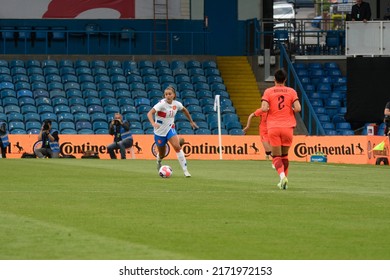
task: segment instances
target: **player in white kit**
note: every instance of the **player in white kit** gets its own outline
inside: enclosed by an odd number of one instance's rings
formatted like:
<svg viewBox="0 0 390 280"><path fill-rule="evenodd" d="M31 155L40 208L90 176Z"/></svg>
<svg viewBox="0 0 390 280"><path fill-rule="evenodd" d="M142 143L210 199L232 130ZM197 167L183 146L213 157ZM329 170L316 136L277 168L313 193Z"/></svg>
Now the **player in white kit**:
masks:
<svg viewBox="0 0 390 280"><path fill-rule="evenodd" d="M175 151L180 164L186 177L191 177L191 174L188 172L186 159L179 142L179 138L176 131L174 122L177 111L183 111L184 115L188 118L193 129L199 128L193 120L188 110L184 107L182 103L176 100L176 90L170 86L164 90L164 98L159 102L149 111L147 115L150 122L154 128L154 139L158 149L157 160L157 169L160 169L162 160L165 156L166 150L166 144L168 141Z"/></svg>

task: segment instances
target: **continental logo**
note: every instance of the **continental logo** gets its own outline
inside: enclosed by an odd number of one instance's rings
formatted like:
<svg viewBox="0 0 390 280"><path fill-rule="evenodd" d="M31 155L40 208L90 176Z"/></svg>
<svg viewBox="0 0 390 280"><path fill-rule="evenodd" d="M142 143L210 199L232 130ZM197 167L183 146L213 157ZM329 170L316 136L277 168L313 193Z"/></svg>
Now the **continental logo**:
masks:
<svg viewBox="0 0 390 280"><path fill-rule="evenodd" d="M204 143L199 145L191 145L191 144L187 142L182 147L182 149L186 157L187 157L194 154L219 154L221 150L223 154L235 155L239 155L248 154L248 144L238 145L227 145L223 146L215 145L209 145L208 143Z"/></svg>
<svg viewBox="0 0 390 280"><path fill-rule="evenodd" d="M84 144L80 145L74 145L70 142L65 142L60 145L61 154L66 155L79 154L83 154L84 152L89 150L95 152L102 154L107 153L107 147L104 145L92 145L88 142Z"/></svg>
<svg viewBox="0 0 390 280"><path fill-rule="evenodd" d="M322 153L328 155L362 155L364 150L361 147L360 143L356 145L352 144L348 145L332 146L322 146L321 144L317 144L313 146L306 145L308 144L306 143L297 143L294 148L294 153L297 157L302 158L309 156L316 153ZM357 153L354 151L358 151Z"/></svg>

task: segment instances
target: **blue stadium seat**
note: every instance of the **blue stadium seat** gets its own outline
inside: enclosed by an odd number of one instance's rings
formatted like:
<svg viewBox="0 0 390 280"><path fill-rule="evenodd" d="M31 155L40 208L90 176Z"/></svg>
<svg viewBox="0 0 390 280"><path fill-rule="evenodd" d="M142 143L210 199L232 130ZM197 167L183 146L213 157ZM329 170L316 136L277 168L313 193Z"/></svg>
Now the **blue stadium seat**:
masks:
<svg viewBox="0 0 390 280"><path fill-rule="evenodd" d="M89 123L90 119L90 115L89 114L85 112L86 113L82 112L79 112L74 114L74 122L76 123L82 121L88 121Z"/></svg>
<svg viewBox="0 0 390 280"><path fill-rule="evenodd" d="M244 135L244 133L242 129L238 128L235 128L228 130L228 134L231 135Z"/></svg>
<svg viewBox="0 0 390 280"><path fill-rule="evenodd" d="M57 118L56 114L55 114L51 112L45 112L40 114L41 122L46 121L44 120L49 120L57 122Z"/></svg>
<svg viewBox="0 0 390 280"><path fill-rule="evenodd" d="M120 112L123 114L132 113L136 113L137 111L136 112L136 107L132 105L124 105L120 107Z"/></svg>
<svg viewBox="0 0 390 280"><path fill-rule="evenodd" d="M26 104L28 105L24 105L20 107L21 111L22 114L31 113L37 113L37 108L34 103L34 105Z"/></svg>
<svg viewBox="0 0 390 280"><path fill-rule="evenodd" d="M95 83L94 82L90 82L84 81L86 82L82 82L80 85L80 89L83 91L88 90L88 89L95 90L96 92L97 88L97 87Z"/></svg>
<svg viewBox="0 0 390 280"><path fill-rule="evenodd" d="M4 113L7 114L11 112L16 112L20 113L20 107L17 105L5 105L4 108Z"/></svg>
<svg viewBox="0 0 390 280"><path fill-rule="evenodd" d="M104 112L107 114L116 113L120 112L120 110L119 106L115 105L113 105L109 104L109 105L104 106Z"/></svg>
<svg viewBox="0 0 390 280"><path fill-rule="evenodd" d="M106 113L101 105L93 104L94 105L87 106L87 112L90 114L98 112L104 113L104 111L107 115L107 111Z"/></svg>
<svg viewBox="0 0 390 280"><path fill-rule="evenodd" d="M58 105L54 107L54 113L58 114L61 113L70 113L70 107L67 105Z"/></svg>
<svg viewBox="0 0 390 280"><path fill-rule="evenodd" d="M83 99L84 97L85 99L90 97L99 98L99 95L97 91L93 89L87 89L82 91L83 95Z"/></svg>
<svg viewBox="0 0 390 280"><path fill-rule="evenodd" d="M92 127L93 127L92 129L96 132L98 130L103 129L108 130L108 125L107 121L95 121L94 123L93 121Z"/></svg>
<svg viewBox="0 0 390 280"><path fill-rule="evenodd" d="M8 129L11 134L15 131L13 130L25 130L25 126L23 122L21 121L10 121L8 124Z"/></svg>
<svg viewBox="0 0 390 280"><path fill-rule="evenodd" d="M8 122L14 121L18 121L23 122L24 120L24 118L22 114L18 112L11 112L7 114L7 118Z"/></svg>
<svg viewBox="0 0 390 280"><path fill-rule="evenodd" d="M71 129L75 130L75 126L74 122L66 121L62 121L64 122L59 123L59 129L62 134L62 131L65 129Z"/></svg>
<svg viewBox="0 0 390 280"><path fill-rule="evenodd" d="M42 126L41 122L39 121L28 121L26 122L25 123L25 128L27 132L28 132L33 129L35 129L40 130Z"/></svg>
<svg viewBox="0 0 390 280"><path fill-rule="evenodd" d="M137 113L127 113L124 115L124 119L125 119L130 122L136 121L140 121L140 115Z"/></svg>
<svg viewBox="0 0 390 280"><path fill-rule="evenodd" d="M91 122L92 123L99 121L102 121L107 122L107 115L105 113L97 112L96 113L92 113L90 116Z"/></svg>
<svg viewBox="0 0 390 280"><path fill-rule="evenodd" d="M182 128L184 129L180 129L178 132L179 135L192 135L194 134L194 130L191 128L192 129L186 128Z"/></svg>
<svg viewBox="0 0 390 280"><path fill-rule="evenodd" d="M57 114L57 119L59 123L64 122L62 121L66 121L73 122L74 121L74 117L72 113L66 112L62 112Z"/></svg>
<svg viewBox="0 0 390 280"><path fill-rule="evenodd" d="M88 121L77 121L75 125L76 129L78 132L82 129L92 129L92 124Z"/></svg>
<svg viewBox="0 0 390 280"><path fill-rule="evenodd" d="M136 106L137 113L140 114L149 112L152 107L148 105L141 105L137 107Z"/></svg>
<svg viewBox="0 0 390 280"><path fill-rule="evenodd" d="M107 96L107 97L102 98L101 100L101 104L103 107L109 105L118 105L117 100L116 98Z"/></svg>
<svg viewBox="0 0 390 280"><path fill-rule="evenodd" d="M235 129L242 129L242 126L240 122L238 121L233 121L229 122L223 122L225 123L225 127L228 131L230 134L230 130Z"/></svg>
<svg viewBox="0 0 390 280"><path fill-rule="evenodd" d="M128 90L122 89L118 89L120 90L115 90L115 93L114 91L115 97L118 99L118 103L120 98L131 98L132 96L130 91Z"/></svg>
<svg viewBox="0 0 390 280"><path fill-rule="evenodd" d="M24 119L24 122L29 122L33 121L40 122L41 120L40 115L38 113L30 112L31 113L26 113L23 115Z"/></svg>
<svg viewBox="0 0 390 280"><path fill-rule="evenodd" d="M49 93L50 98L58 97L62 97L66 98L66 94L65 91L64 91L60 89L53 89L55 90L50 90Z"/></svg>
<svg viewBox="0 0 390 280"><path fill-rule="evenodd" d="M71 108L71 112L72 114L81 113L86 113L88 112L86 107L82 105L74 105L69 108Z"/></svg>
<svg viewBox="0 0 390 280"><path fill-rule="evenodd" d="M31 97L22 97L18 99L19 105L21 107L27 105L31 105L35 106L35 100Z"/></svg>
<svg viewBox="0 0 390 280"><path fill-rule="evenodd" d="M77 131L77 134L84 134L86 135L95 134L93 130L91 129L81 129Z"/></svg>
<svg viewBox="0 0 390 280"><path fill-rule="evenodd" d="M142 129L133 129L129 131L133 134L137 134L141 135L144 134L144 130Z"/></svg>
<svg viewBox="0 0 390 280"><path fill-rule="evenodd" d="M74 129L64 129L60 131L62 135L63 134L68 134L66 135L72 134L70 135L75 134L77 134L77 131Z"/></svg>
<svg viewBox="0 0 390 280"><path fill-rule="evenodd" d="M82 97L80 97L74 96L76 97L72 97L68 99L68 104L69 106L78 105L85 105L84 100Z"/></svg>

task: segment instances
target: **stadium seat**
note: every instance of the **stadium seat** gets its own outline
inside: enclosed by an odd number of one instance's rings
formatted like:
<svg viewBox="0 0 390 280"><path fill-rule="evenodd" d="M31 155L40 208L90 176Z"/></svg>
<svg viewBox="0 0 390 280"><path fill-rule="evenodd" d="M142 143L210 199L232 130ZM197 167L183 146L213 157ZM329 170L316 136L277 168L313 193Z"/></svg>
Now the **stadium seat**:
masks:
<svg viewBox="0 0 390 280"><path fill-rule="evenodd" d="M18 112L10 112L7 114L7 118L8 122L17 121L23 122L24 120L24 118L22 114Z"/></svg>
<svg viewBox="0 0 390 280"><path fill-rule="evenodd" d="M136 112L136 107L132 105L124 105L120 107L120 112L123 114L132 113L136 113L137 111Z"/></svg>
<svg viewBox="0 0 390 280"><path fill-rule="evenodd" d="M93 123L92 126L93 128L92 129L96 132L98 130L103 129L108 130L108 125L107 121L97 121Z"/></svg>
<svg viewBox="0 0 390 280"><path fill-rule="evenodd" d="M230 134L230 130L235 129L242 129L242 126L240 122L236 121L233 121L229 122L223 122L225 123L225 127L228 131Z"/></svg>
<svg viewBox="0 0 390 280"><path fill-rule="evenodd" d="M86 113L82 112L79 112L74 114L74 122L76 123L82 121L88 121L89 123L90 119L90 115L89 114L85 112Z"/></svg>
<svg viewBox="0 0 390 280"><path fill-rule="evenodd" d="M11 132L9 133L13 133L14 130L25 130L25 126L23 122L21 121L10 121L8 124L8 130Z"/></svg>
<svg viewBox="0 0 390 280"><path fill-rule="evenodd" d="M72 114L81 113L87 113L87 108L83 105L74 105L70 107L71 111Z"/></svg>
<svg viewBox="0 0 390 280"><path fill-rule="evenodd" d="M59 129L62 134L62 131L65 129L71 129L75 130L75 126L74 122L66 121L62 121L64 122L59 123Z"/></svg>
<svg viewBox="0 0 390 280"><path fill-rule="evenodd" d="M113 105L109 104L109 105L104 106L104 112L107 114L115 113L120 112L120 110L119 106L115 105Z"/></svg>
<svg viewBox="0 0 390 280"><path fill-rule="evenodd" d="M91 129L92 131L92 124L88 121L77 121L75 125L76 129L78 132L83 129Z"/></svg>
<svg viewBox="0 0 390 280"><path fill-rule="evenodd" d="M18 103L19 101L19 106L21 107L27 105L31 105L35 106L35 100L31 97L26 97L28 96L19 98Z"/></svg>
<svg viewBox="0 0 390 280"><path fill-rule="evenodd" d="M129 131L133 134L137 134L142 135L144 134L144 130L142 129L133 129Z"/></svg>
<svg viewBox="0 0 390 280"><path fill-rule="evenodd" d="M133 99L140 98L147 98L148 96L147 92L144 90L132 90L131 93Z"/></svg>
<svg viewBox="0 0 390 280"><path fill-rule="evenodd" d="M27 132L28 132L33 129L35 129L40 130L42 126L41 122L39 121L28 121L26 122L25 123L25 128Z"/></svg>
<svg viewBox="0 0 390 280"><path fill-rule="evenodd" d="M140 121L140 115L137 113L127 113L124 115L124 119L125 119L130 122L136 121Z"/></svg>
<svg viewBox="0 0 390 280"><path fill-rule="evenodd" d="M97 113L93 113L90 115L91 123L93 123L98 121L102 121L107 122L107 115L105 113L99 112L95 112Z"/></svg>
<svg viewBox="0 0 390 280"><path fill-rule="evenodd" d="M74 96L76 97L72 97L68 99L68 104L69 106L78 105L85 105L84 100L82 97L80 97Z"/></svg>
<svg viewBox="0 0 390 280"><path fill-rule="evenodd" d="M103 107L109 105L117 105L118 103L117 104L117 99L113 97L107 97L109 96L102 98L101 100L101 104Z"/></svg>
<svg viewBox="0 0 390 280"><path fill-rule="evenodd" d="M37 113L32 112L30 113L26 113L23 115L24 119L24 122L35 122L33 121L40 122L41 120L40 115Z"/></svg>
<svg viewBox="0 0 390 280"><path fill-rule="evenodd" d="M34 103L34 105L27 104L25 105L24 105L20 107L21 111L22 114L31 113L37 113L37 108ZM1 113L3 111L1 110L0 110Z"/></svg>
<svg viewBox="0 0 390 280"><path fill-rule="evenodd" d="M54 106L54 113L58 114L61 113L70 113L70 107L67 105L56 105L58 106Z"/></svg>
<svg viewBox="0 0 390 280"><path fill-rule="evenodd" d="M49 112L45 112L40 114L41 122L44 122L45 120L49 120L57 122L57 118L56 114Z"/></svg>
<svg viewBox="0 0 390 280"><path fill-rule="evenodd" d="M244 135L244 131L243 133L242 129L238 128L235 128L228 130L229 135Z"/></svg>
<svg viewBox="0 0 390 280"><path fill-rule="evenodd" d="M180 129L178 132L179 135L192 135L194 134L194 130L191 128L192 129L186 128L182 128L184 129Z"/></svg>
<svg viewBox="0 0 390 280"><path fill-rule="evenodd" d="M107 112L105 112L103 107L101 105L93 104L89 106L87 106L87 112L90 114L98 112L104 113L104 111L107 115Z"/></svg>
<svg viewBox="0 0 390 280"><path fill-rule="evenodd" d="M84 128L86 129L81 129L77 131L77 134L84 134L86 135L95 134L93 130L91 129L90 129Z"/></svg>
<svg viewBox="0 0 390 280"><path fill-rule="evenodd" d="M4 113L7 114L11 112L16 112L20 113L20 111L21 111L19 106L17 105L5 105L4 108Z"/></svg>
<svg viewBox="0 0 390 280"><path fill-rule="evenodd" d="M62 121L66 121L73 122L74 121L74 117L72 113L66 112L62 112L57 114L57 119L59 123L64 122Z"/></svg>

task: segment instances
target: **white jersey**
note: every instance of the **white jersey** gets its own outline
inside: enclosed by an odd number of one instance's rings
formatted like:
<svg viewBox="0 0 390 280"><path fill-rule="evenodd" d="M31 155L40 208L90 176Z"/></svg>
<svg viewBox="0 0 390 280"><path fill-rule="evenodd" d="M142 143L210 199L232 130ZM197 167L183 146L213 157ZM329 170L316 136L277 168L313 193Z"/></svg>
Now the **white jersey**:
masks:
<svg viewBox="0 0 390 280"><path fill-rule="evenodd" d="M172 104L167 103L165 99L163 99L159 102L153 107L156 111L155 118L155 122L159 124L159 128L154 128L154 133L159 136L166 136L171 128L174 128L174 122L177 111L181 111L183 108L183 106L181 102L174 100L173 99Z"/></svg>

